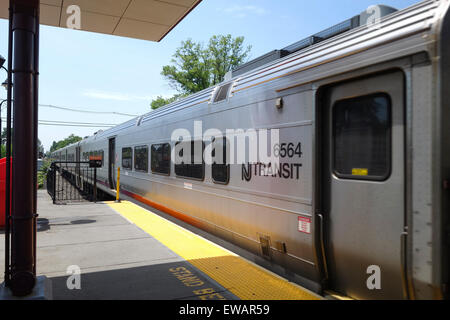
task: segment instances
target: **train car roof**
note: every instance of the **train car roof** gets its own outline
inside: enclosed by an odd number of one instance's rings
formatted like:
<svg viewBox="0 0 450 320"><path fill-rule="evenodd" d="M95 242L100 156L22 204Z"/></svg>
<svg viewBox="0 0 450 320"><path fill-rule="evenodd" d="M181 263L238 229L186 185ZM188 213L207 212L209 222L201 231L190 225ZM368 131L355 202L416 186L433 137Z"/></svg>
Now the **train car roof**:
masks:
<svg viewBox="0 0 450 320"><path fill-rule="evenodd" d="M449 0L427 0L404 9L382 17L376 25L363 25L314 44L282 58L232 78L218 85L206 89L139 117L130 120L113 128L104 131L85 140L90 141L97 138L114 136L122 131L138 125L142 125L154 119L182 110L192 108L199 105L212 103L221 86L231 85L230 97L275 80L297 73L308 70L327 63L389 43L428 31L432 31L447 11L448 13ZM423 46L434 40L422 37L417 37Z"/></svg>

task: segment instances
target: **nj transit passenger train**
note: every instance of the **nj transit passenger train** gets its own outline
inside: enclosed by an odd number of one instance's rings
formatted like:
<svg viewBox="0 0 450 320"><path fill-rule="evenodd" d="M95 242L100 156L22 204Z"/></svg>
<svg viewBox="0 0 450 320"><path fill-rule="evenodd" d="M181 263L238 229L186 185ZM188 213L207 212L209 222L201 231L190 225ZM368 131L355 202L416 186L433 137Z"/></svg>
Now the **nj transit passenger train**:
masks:
<svg viewBox="0 0 450 320"><path fill-rule="evenodd" d="M54 153L53 159L68 161L83 161L94 155L103 157L103 166L97 173L103 191L114 194L117 167L121 167L121 192L195 225L264 257L284 270L297 282L316 292L333 292L356 299L440 299L448 297L449 266L450 144L450 0L422 2L401 11L383 6L372 7L372 12L380 13L381 20L372 19L370 10L282 50L274 51L239 68L225 82L84 140ZM228 129L279 129L282 168L268 173L265 163L211 165L207 164L176 166L170 158L175 143L171 138L175 129L184 128L193 133L194 121L202 121L204 130L216 128L224 132ZM221 148L225 142L205 139L204 144L216 143Z"/></svg>

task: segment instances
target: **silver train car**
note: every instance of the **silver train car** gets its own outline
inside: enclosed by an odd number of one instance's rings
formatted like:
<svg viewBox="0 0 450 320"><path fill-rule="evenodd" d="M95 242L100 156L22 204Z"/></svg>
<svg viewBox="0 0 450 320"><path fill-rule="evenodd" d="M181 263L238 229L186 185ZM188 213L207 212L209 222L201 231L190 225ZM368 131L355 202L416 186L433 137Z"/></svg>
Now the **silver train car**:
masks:
<svg viewBox="0 0 450 320"><path fill-rule="evenodd" d="M422 1L401 11L388 10L381 19L370 22L366 12L340 25L340 33L333 28L295 45L272 61L259 59L260 65L250 63L218 86L210 88L55 152L52 158L70 161L87 160L92 154L103 157L103 167L98 170L98 181L103 191L115 194L117 167L121 168L121 189L122 193L206 230L265 258L274 265L278 266L296 282L318 293L331 292L357 299L448 299L449 264L450 145L450 1ZM173 131L182 128L194 133L194 121L202 121L203 131L214 128L225 133L227 129L279 130L280 168L273 170L266 162L251 162L244 164L177 164L171 161L171 151L178 142L172 141ZM195 134L192 141L203 141L203 148L211 144L230 152L226 140L217 141Z"/></svg>

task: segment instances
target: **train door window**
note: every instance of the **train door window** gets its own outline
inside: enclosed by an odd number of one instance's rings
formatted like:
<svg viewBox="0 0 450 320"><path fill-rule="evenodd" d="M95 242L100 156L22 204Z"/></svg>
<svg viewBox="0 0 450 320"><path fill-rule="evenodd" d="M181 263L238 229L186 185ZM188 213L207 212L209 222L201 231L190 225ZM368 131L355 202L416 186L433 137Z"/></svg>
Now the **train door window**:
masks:
<svg viewBox="0 0 450 320"><path fill-rule="evenodd" d="M337 177L345 179L372 180L381 181L385 180L390 176L391 170L391 103L389 95L382 93L343 100L336 102L333 108L333 160L334 172Z"/></svg>
<svg viewBox="0 0 450 320"><path fill-rule="evenodd" d="M184 141L186 142L177 142L177 147L181 143L181 147L177 148L177 150L180 149L179 154L180 157L183 158L185 148L183 147L190 143L190 151L191 155L188 159L186 164L184 161L175 164L175 173L178 177L182 177L194 179L199 180L204 180L205 172L205 164L204 160L203 155L205 148L205 143L202 141ZM195 163L195 153L197 153L197 157L201 159L201 163Z"/></svg>
<svg viewBox="0 0 450 320"><path fill-rule="evenodd" d="M146 146L138 146L140 147L135 147L134 154L135 152L135 159L134 163L135 167L135 170L141 172L148 172L148 147Z"/></svg>
<svg viewBox="0 0 450 320"><path fill-rule="evenodd" d="M212 144L213 142L212 158L214 159L219 155L217 152L218 149L223 149L222 153L223 157L222 161L216 162L218 161L213 161L212 168L212 177L214 182L220 184L229 184L230 166L227 161L227 140L225 137L222 139L213 139ZM215 160L220 160L219 158Z"/></svg>
<svg viewBox="0 0 450 320"><path fill-rule="evenodd" d="M170 175L170 169L171 151L170 144L162 144L152 145L151 150L151 169L153 173L159 174Z"/></svg>
<svg viewBox="0 0 450 320"><path fill-rule="evenodd" d="M132 170L132 148L123 148L122 151L122 168L126 170Z"/></svg>

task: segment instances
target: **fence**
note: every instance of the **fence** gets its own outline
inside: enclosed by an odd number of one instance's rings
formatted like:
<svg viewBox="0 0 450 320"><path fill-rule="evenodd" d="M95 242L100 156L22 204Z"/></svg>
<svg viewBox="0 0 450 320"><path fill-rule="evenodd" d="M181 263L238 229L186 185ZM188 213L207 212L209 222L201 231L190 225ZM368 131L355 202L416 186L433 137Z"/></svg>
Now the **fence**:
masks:
<svg viewBox="0 0 450 320"><path fill-rule="evenodd" d="M64 204L76 202L95 201L97 200L97 187L96 183L97 179L97 168L90 168L90 162L53 162L47 174L47 190L52 199L54 204Z"/></svg>

